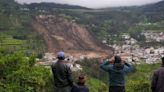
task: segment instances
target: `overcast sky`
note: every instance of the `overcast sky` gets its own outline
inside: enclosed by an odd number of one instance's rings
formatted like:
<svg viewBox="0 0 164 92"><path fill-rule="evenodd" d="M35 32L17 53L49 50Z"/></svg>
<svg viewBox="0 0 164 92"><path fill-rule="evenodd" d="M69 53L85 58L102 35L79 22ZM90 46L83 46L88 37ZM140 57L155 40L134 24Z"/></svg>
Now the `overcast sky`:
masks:
<svg viewBox="0 0 164 92"><path fill-rule="evenodd" d="M58 3L67 4L78 5L87 7L92 8L99 8L106 7L125 6L141 5L152 3L157 2L162 0L15 0L21 3L25 3L38 2L54 2Z"/></svg>

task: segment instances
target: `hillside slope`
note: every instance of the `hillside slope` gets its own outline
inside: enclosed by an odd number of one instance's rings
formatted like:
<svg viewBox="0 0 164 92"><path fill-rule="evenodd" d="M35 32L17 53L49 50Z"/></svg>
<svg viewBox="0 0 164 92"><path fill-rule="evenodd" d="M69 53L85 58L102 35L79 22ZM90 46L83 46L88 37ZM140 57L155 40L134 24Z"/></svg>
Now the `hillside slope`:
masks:
<svg viewBox="0 0 164 92"><path fill-rule="evenodd" d="M96 56L99 52L101 56L107 54L104 52L111 52L111 50L106 46L96 39L92 33L91 33L85 28L73 22L67 20L62 17L49 15L45 16L43 15L42 15L35 17L35 18L32 23L34 30L38 32L43 36L48 48L48 52L56 52L62 50L70 54L79 55L77 56L90 54L91 56L89 57L96 57Z"/></svg>
<svg viewBox="0 0 164 92"><path fill-rule="evenodd" d="M147 16L150 20L155 21L159 21L164 20L164 1L160 1L160 2L148 5L142 6L141 9L143 14Z"/></svg>

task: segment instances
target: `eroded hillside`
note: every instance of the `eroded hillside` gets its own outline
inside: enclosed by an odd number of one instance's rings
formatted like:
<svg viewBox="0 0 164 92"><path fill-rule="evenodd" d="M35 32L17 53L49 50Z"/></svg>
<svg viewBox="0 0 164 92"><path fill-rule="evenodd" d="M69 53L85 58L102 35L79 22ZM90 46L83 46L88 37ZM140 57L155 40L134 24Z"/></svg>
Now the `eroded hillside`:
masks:
<svg viewBox="0 0 164 92"><path fill-rule="evenodd" d="M49 16L42 15L35 17L35 18L32 23L34 30L41 34L43 36L48 48L48 52L50 52L54 53L61 50L65 51L67 53L75 55L73 56L87 55L90 57L96 57L100 55L105 56L107 51L108 53L108 55L113 52L108 48L108 47L103 44L97 39L95 38L93 34L89 32L86 28L71 21L69 21L63 18L64 17L55 16L47 15Z"/></svg>

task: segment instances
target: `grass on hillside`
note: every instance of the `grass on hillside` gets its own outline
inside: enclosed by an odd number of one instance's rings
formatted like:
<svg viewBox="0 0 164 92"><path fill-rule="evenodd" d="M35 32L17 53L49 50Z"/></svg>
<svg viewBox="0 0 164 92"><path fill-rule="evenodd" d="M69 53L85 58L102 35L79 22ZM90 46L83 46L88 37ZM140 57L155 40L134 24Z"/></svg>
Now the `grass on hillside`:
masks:
<svg viewBox="0 0 164 92"><path fill-rule="evenodd" d="M5 48L9 50L20 50L21 49L22 50L26 48L22 46L26 43L26 40L24 40L14 39L11 35L7 35L3 34L4 35L0 35L0 48Z"/></svg>
<svg viewBox="0 0 164 92"><path fill-rule="evenodd" d="M143 65L136 65L135 68L136 69L135 72L128 75L126 81L127 79L126 90L128 92L151 92L151 88L150 90L151 85L151 81L154 70L155 70L160 67L160 64L154 64L150 65L146 64L141 64Z"/></svg>
<svg viewBox="0 0 164 92"><path fill-rule="evenodd" d="M108 86L100 80L98 80L94 78L89 78L86 84L89 88L90 92L107 92L108 88Z"/></svg>

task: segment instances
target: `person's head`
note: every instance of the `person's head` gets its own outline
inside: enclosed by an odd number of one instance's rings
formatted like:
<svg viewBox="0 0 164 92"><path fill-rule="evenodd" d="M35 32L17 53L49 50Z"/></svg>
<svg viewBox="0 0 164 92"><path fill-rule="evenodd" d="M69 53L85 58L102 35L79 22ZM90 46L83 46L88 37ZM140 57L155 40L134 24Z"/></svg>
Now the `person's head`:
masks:
<svg viewBox="0 0 164 92"><path fill-rule="evenodd" d="M61 51L57 53L57 58L60 60L64 60L65 58L65 53L62 51Z"/></svg>
<svg viewBox="0 0 164 92"><path fill-rule="evenodd" d="M115 56L115 62L113 63L121 63L121 61L122 61L120 56Z"/></svg>
<svg viewBox="0 0 164 92"><path fill-rule="evenodd" d="M83 84L85 84L86 79L84 75L80 75L78 79L78 83Z"/></svg>

